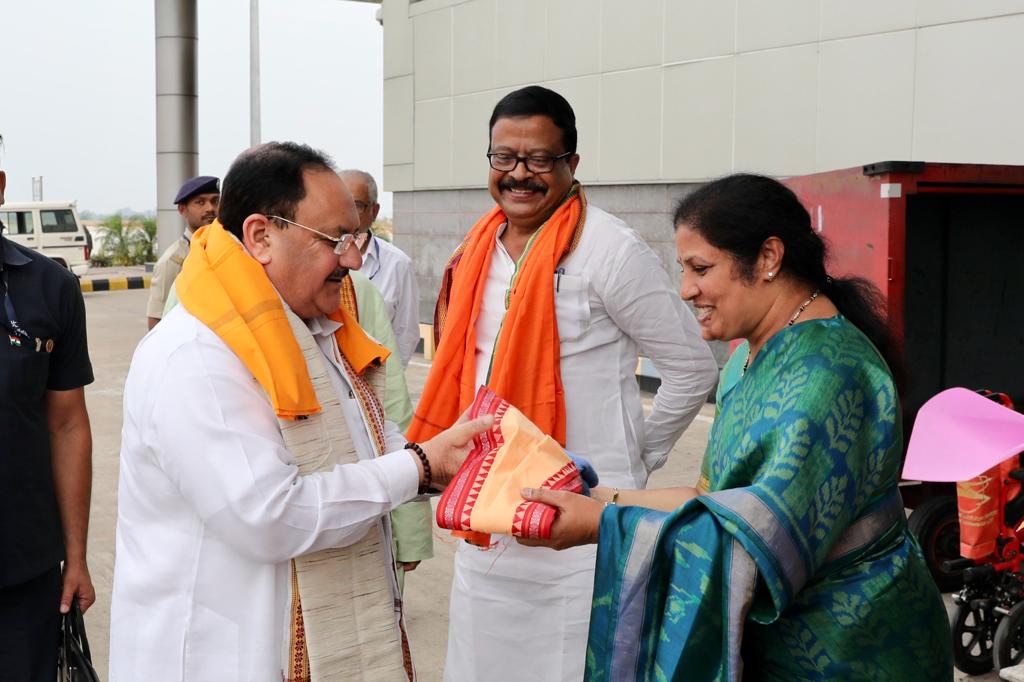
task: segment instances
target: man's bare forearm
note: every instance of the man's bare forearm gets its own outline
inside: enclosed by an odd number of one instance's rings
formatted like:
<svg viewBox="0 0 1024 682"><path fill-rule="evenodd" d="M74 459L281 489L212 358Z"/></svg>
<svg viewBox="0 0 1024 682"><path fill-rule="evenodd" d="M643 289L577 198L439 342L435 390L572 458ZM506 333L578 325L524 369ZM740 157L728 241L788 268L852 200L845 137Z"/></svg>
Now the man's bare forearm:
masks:
<svg viewBox="0 0 1024 682"><path fill-rule="evenodd" d="M61 519L67 557L70 562L85 562L90 507L92 471L91 458L92 443L90 425L84 401L84 390L78 389L72 391L50 392L48 399L48 411L51 445L51 458L55 493ZM78 396L63 395L78 392Z"/></svg>

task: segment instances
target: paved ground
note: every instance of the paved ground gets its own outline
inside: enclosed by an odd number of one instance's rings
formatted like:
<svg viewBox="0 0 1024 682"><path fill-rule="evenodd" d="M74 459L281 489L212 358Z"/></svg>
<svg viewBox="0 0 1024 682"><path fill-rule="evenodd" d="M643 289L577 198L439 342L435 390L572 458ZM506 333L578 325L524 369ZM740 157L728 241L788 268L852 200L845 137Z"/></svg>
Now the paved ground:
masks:
<svg viewBox="0 0 1024 682"><path fill-rule="evenodd" d="M100 679L106 679L110 593L112 579L119 447L120 443L122 390L133 350L146 331L144 311L148 290L85 293L90 350L97 382L87 388L87 400L94 434L94 479L88 559L99 599L87 615L87 626ZM445 534L435 530L435 557L406 577L406 591L408 625L420 679L426 682L440 681L446 644L448 600L454 544ZM713 412L707 405L697 420L678 443L666 466L653 476L652 486L692 485L696 478ZM407 377L415 400L422 388L428 366L419 355L411 364ZM972 678L957 676L956 680L967 679L993 681L998 679L994 674Z"/></svg>
<svg viewBox="0 0 1024 682"><path fill-rule="evenodd" d="M114 277L125 277L142 276L148 274L144 265L138 265L134 266L90 267L82 276L83 279L100 279Z"/></svg>

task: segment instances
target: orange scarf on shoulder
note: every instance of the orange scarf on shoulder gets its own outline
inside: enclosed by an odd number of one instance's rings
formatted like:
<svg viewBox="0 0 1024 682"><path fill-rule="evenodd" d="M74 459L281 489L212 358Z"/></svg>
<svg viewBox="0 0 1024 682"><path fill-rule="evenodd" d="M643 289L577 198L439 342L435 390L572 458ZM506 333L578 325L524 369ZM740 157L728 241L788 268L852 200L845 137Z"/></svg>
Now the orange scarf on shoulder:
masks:
<svg viewBox="0 0 1024 682"><path fill-rule="evenodd" d="M586 213L586 198L580 185L575 183L563 203L536 232L518 264L507 300L507 310L494 349L491 372L486 385L520 411L542 431L565 445L565 402L560 370L560 349L554 298L554 274L560 262L573 251L581 235ZM507 218L498 206L479 219L446 266L435 312L435 337L438 341L433 363L408 433L410 440L423 441L452 425L462 412L472 405L476 394L476 324L499 229Z"/></svg>
<svg viewBox="0 0 1024 682"><path fill-rule="evenodd" d="M189 251L175 285L181 304L222 339L254 376L267 394L278 417L293 419L297 417L318 413L321 409L310 380L305 360L286 316L280 297L261 265L250 256L236 238L216 221L194 233ZM356 371L361 373L369 366L384 361L391 353L371 339L360 327L355 316L339 301L339 308L327 317L343 325L334 333L340 350Z"/></svg>

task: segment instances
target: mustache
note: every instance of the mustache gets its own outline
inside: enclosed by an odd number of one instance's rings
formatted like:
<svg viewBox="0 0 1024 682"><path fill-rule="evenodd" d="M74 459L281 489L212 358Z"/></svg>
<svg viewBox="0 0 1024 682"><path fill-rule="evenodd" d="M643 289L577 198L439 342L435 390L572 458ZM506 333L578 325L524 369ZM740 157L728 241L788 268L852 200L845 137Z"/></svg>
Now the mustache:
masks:
<svg viewBox="0 0 1024 682"><path fill-rule="evenodd" d="M541 192L546 192L547 188L546 186L537 182L529 180L519 181L511 178L507 178L498 183L499 189L503 191L516 190L534 191Z"/></svg>
<svg viewBox="0 0 1024 682"><path fill-rule="evenodd" d="M349 268L336 268L327 278L328 281L335 281L339 282L349 275Z"/></svg>

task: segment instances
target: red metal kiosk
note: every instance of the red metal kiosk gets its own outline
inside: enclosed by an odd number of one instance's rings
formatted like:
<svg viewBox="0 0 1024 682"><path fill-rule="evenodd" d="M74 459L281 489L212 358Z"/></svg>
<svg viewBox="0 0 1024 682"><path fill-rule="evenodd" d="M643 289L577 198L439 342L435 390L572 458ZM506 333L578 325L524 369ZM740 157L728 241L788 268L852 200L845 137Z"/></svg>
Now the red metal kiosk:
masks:
<svg viewBox="0 0 1024 682"><path fill-rule="evenodd" d="M1006 392L1017 405L1024 405L1024 236L1024 166L1010 166L890 161L786 179L812 215L812 224L830 244L833 274L862 276L876 284L885 295L896 335L902 342L909 378L902 402L907 430L923 401L951 385ZM959 558L959 531L955 493L952 485L905 482L901 487L906 505L915 509L910 519L938 583L944 589L956 589L960 575L943 571L943 560Z"/></svg>

